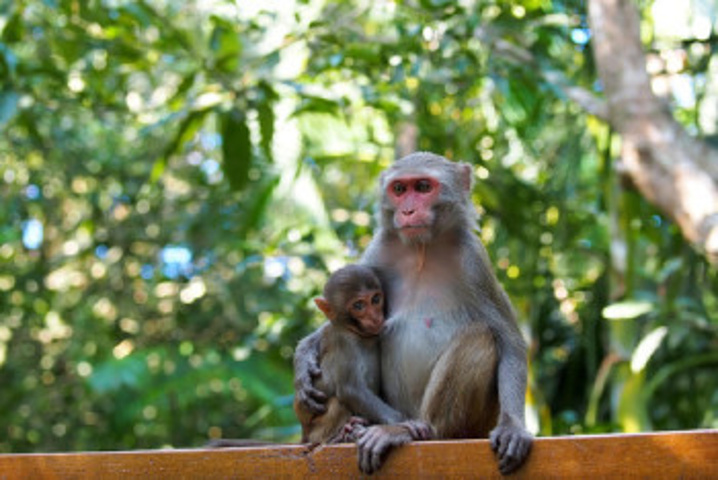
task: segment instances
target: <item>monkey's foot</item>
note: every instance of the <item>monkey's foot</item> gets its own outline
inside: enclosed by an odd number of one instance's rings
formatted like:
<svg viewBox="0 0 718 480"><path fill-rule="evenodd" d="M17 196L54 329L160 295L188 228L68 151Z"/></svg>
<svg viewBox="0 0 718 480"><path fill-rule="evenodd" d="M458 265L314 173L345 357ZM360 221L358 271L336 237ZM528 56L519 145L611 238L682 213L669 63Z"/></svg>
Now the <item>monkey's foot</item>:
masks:
<svg viewBox="0 0 718 480"><path fill-rule="evenodd" d="M411 420L391 425L375 425L365 429L365 431L357 441L359 469L366 474L372 474L380 468L391 449L405 444L415 440L427 440L434 437L434 430L430 425L424 422L415 420Z"/></svg>
<svg viewBox="0 0 718 480"><path fill-rule="evenodd" d="M398 425L404 426L413 440L418 441L433 440L436 436L434 429L430 424L419 420L409 420L401 423Z"/></svg>
<svg viewBox="0 0 718 480"><path fill-rule="evenodd" d="M369 425L369 421L361 417L356 416L352 416L343 427L340 436L340 440L336 443L355 442L366 432L366 430Z"/></svg>
<svg viewBox="0 0 718 480"><path fill-rule="evenodd" d="M527 458L531 448L533 440L533 436L522 427L509 425L498 425L490 434L490 441L492 449L498 457L500 472L505 475L511 473L520 467Z"/></svg>

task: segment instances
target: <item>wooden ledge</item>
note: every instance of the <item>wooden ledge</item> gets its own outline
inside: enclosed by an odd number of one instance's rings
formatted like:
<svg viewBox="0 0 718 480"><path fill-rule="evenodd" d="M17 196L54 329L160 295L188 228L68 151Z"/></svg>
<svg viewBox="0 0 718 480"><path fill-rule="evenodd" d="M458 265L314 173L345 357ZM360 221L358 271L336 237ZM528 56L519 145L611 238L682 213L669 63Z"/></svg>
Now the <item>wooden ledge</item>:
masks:
<svg viewBox="0 0 718 480"><path fill-rule="evenodd" d="M159 479L196 478L207 479L244 478L358 478L355 446L346 444L309 450L306 446L284 446L253 448L208 449L44 454L16 454L0 455L0 479L71 479L82 478L115 479L144 478ZM519 479L568 478L586 479L591 478L690 478L701 479L718 478L718 429L678 432L537 438L526 466L510 477ZM382 470L370 478L500 478L494 457L486 440L415 443L393 452Z"/></svg>

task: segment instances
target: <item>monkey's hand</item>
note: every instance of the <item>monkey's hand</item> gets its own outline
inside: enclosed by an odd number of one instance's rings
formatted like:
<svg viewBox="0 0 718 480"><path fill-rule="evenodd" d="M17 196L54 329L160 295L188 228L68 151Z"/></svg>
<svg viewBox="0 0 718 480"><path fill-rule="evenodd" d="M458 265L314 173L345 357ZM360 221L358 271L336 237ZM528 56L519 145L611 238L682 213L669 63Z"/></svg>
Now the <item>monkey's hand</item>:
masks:
<svg viewBox="0 0 718 480"><path fill-rule="evenodd" d="M429 424L419 421L412 420L390 425L377 425L368 427L357 442L359 467L364 474L372 474L380 468L384 461L386 456L392 448L400 446L415 440L427 440L434 437L434 430Z"/></svg>
<svg viewBox="0 0 718 480"><path fill-rule="evenodd" d="M498 457L499 463L499 469L502 475L506 475L513 472L521 466L527 458L531 448L533 440L533 437L523 426L500 424L490 434L490 441L492 449Z"/></svg>
<svg viewBox="0 0 718 480"><path fill-rule="evenodd" d="M300 341L295 351L294 362L295 377L294 381L295 393L297 401L310 413L318 415L326 412L327 408L326 404L328 399L325 393L315 387L314 383L317 378L321 376L321 370L319 364L319 346L320 336L318 331Z"/></svg>
<svg viewBox="0 0 718 480"><path fill-rule="evenodd" d="M367 428L370 424L369 420L356 416L352 416L343 427L340 433L338 443L355 442L366 432Z"/></svg>

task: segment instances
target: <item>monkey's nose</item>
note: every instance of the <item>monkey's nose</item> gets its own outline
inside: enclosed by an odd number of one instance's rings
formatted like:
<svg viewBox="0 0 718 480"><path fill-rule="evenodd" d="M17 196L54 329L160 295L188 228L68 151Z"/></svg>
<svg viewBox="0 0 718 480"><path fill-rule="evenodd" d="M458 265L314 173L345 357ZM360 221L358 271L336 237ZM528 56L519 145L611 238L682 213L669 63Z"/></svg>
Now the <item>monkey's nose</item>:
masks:
<svg viewBox="0 0 718 480"><path fill-rule="evenodd" d="M415 212L415 210L413 209L409 210L402 210L402 214L405 216L412 216Z"/></svg>

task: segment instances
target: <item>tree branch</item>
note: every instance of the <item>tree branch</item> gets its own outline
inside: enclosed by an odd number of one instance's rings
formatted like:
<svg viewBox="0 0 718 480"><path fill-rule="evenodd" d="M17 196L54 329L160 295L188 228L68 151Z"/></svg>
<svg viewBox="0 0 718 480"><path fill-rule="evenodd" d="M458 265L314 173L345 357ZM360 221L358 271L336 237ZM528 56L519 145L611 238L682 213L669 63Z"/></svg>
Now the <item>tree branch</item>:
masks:
<svg viewBox="0 0 718 480"><path fill-rule="evenodd" d="M645 58L639 35L640 21L638 10L631 0L589 0L589 23L593 37L594 56L600 78L603 84L608 106L608 121L622 137L622 162L629 176L644 196L679 226L685 238L713 262L718 262L718 151L711 149L708 144L690 136L673 118L669 110L652 92L650 80L645 68Z"/></svg>
<svg viewBox="0 0 718 480"><path fill-rule="evenodd" d="M588 90L571 84L561 72L552 70L547 70L541 66L531 52L523 48L498 37L497 33L492 31L489 27L481 26L475 30L474 35L486 45L490 47L492 52L500 56L509 62L533 69L542 75L545 81L559 88L566 97L577 104L590 114L608 122L608 107L603 100Z"/></svg>

